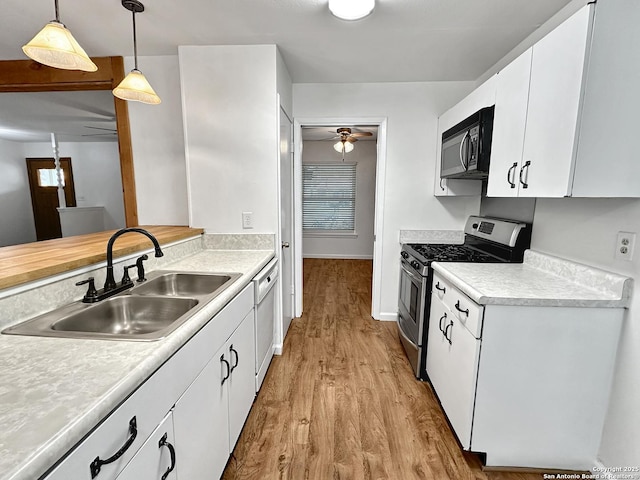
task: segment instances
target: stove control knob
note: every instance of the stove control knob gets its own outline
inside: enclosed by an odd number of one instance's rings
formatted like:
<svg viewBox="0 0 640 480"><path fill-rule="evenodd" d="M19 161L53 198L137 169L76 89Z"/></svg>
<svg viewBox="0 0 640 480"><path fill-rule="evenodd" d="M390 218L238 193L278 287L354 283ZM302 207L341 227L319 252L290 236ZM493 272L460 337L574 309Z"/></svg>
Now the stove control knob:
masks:
<svg viewBox="0 0 640 480"><path fill-rule="evenodd" d="M474 223L473 225L472 223L472 227L474 230L478 228L478 223Z"/></svg>
<svg viewBox="0 0 640 480"><path fill-rule="evenodd" d="M413 268L417 270L420 269L420 264L416 261L412 261L410 264Z"/></svg>
<svg viewBox="0 0 640 480"><path fill-rule="evenodd" d="M409 256L410 255L406 252L402 251L401 253L401 257L405 259L407 259Z"/></svg>

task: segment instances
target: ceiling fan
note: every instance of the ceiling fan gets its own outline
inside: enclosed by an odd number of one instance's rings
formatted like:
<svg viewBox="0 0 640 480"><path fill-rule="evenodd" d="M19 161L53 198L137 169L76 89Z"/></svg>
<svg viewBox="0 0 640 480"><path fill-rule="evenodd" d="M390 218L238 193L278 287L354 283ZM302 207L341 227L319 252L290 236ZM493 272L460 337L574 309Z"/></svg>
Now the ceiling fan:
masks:
<svg viewBox="0 0 640 480"><path fill-rule="evenodd" d="M117 135L117 130L112 128L106 128L96 127L85 125L84 128L92 129L97 130L102 130L109 133L106 133L83 134L81 136L85 137L94 136L113 136Z"/></svg>
<svg viewBox="0 0 640 480"><path fill-rule="evenodd" d="M341 127L336 130L337 136L333 138L337 138L338 142L334 144L334 149L338 152L343 154L343 161L344 159L344 154L351 152L354 148L354 144L359 138L364 137L368 137L374 135L370 132L353 132L351 128L347 127Z"/></svg>

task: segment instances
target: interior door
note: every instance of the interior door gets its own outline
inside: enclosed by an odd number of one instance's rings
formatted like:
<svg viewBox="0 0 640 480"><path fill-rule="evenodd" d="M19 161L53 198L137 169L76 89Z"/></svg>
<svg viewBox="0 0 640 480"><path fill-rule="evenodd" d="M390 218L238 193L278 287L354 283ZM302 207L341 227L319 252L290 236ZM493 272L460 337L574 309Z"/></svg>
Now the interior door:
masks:
<svg viewBox="0 0 640 480"><path fill-rule="evenodd" d="M60 218L57 210L59 206L57 186L57 174L55 168L55 162L53 158L27 158L26 160L32 203L37 241L62 237ZM60 166L63 172L64 189L66 206L71 207L76 206L75 193L71 163L71 157L60 158Z"/></svg>
<svg viewBox="0 0 640 480"><path fill-rule="evenodd" d="M284 340L293 316L293 295L294 290L293 259L293 164L292 135L292 123L281 107L280 112L280 166L281 210L280 214L282 249L280 265L282 288L282 340Z"/></svg>

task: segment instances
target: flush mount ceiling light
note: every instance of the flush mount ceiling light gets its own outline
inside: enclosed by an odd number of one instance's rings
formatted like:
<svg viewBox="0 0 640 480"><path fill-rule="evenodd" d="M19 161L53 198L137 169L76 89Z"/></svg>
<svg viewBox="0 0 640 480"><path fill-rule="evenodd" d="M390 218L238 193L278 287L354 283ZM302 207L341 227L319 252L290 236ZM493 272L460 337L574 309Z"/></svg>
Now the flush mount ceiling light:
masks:
<svg viewBox="0 0 640 480"><path fill-rule="evenodd" d="M135 15L144 11L144 5L137 0L122 0L123 7L132 12L133 26L134 60L134 68L120 83L113 91L114 96L129 101L137 101L148 104L157 104L161 103L161 99L155 92L149 83L146 78L138 68Z"/></svg>
<svg viewBox="0 0 640 480"><path fill-rule="evenodd" d="M328 5L332 14L337 17L344 20L357 20L365 17L373 11L375 4L375 0L329 0Z"/></svg>
<svg viewBox="0 0 640 480"><path fill-rule="evenodd" d="M96 71L97 67L78 43L71 33L59 20L58 0L55 0L55 19L46 24L43 28L32 40L22 47L23 52L30 58L42 64L56 68L70 70L78 70L90 72Z"/></svg>

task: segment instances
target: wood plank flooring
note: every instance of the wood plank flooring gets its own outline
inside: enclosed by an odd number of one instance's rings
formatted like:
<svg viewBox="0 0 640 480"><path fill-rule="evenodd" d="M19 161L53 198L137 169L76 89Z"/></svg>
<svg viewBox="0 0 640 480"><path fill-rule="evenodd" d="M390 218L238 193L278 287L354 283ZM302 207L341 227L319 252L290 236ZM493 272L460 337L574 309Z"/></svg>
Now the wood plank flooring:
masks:
<svg viewBox="0 0 640 480"><path fill-rule="evenodd" d="M304 315L293 321L285 341L283 355L274 357L266 378L223 476L224 480L252 479L329 480L387 479L392 480L431 479L438 480L539 480L543 475L528 473L483 472L476 457L461 451L429 385L415 379L399 342L395 322L377 322L370 317L372 261L304 259Z"/></svg>

